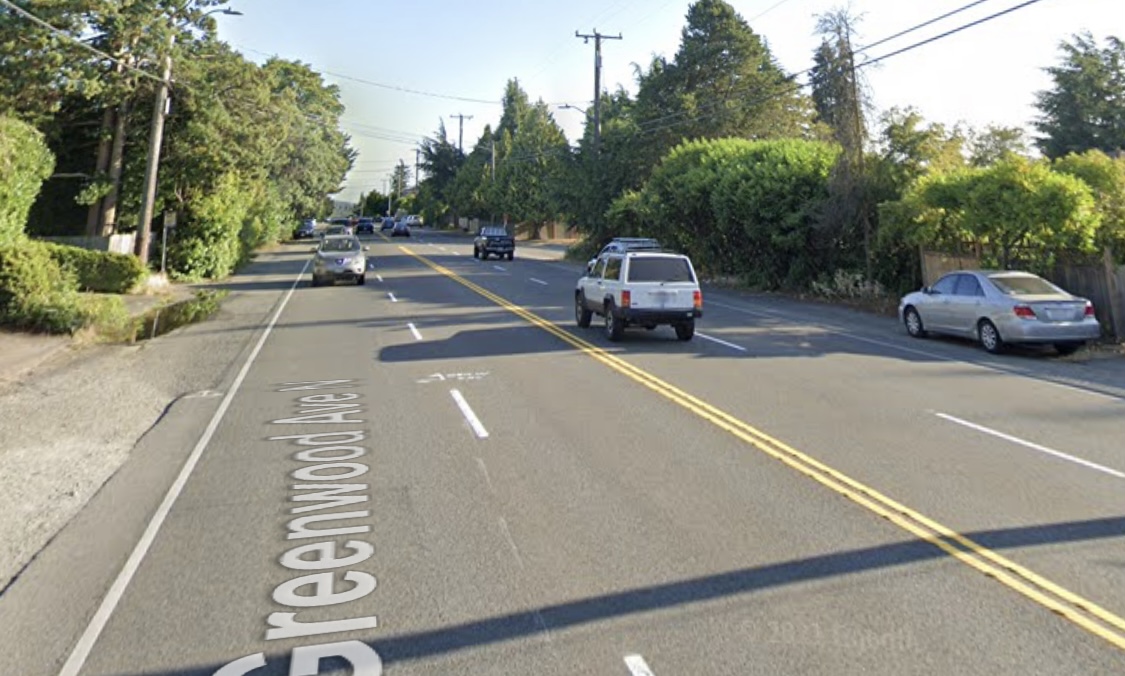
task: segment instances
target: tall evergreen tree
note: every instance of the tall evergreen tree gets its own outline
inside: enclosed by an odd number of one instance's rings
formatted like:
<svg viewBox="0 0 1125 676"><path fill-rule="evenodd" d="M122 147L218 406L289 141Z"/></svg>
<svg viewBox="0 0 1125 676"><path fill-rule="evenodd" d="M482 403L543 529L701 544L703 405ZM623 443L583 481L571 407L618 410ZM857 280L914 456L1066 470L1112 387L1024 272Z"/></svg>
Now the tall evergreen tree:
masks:
<svg viewBox="0 0 1125 676"><path fill-rule="evenodd" d="M731 6L722 0L698 0L689 7L678 50L672 62L657 56L646 72L639 73L636 111L638 128L634 152L645 158L649 169L669 150L686 138L738 137L756 139L806 136L810 127L812 115L810 103L778 65L765 42Z"/></svg>
<svg viewBox="0 0 1125 676"><path fill-rule="evenodd" d="M1056 158L1070 153L1096 149L1111 154L1125 149L1125 42L1115 37L1107 38L1105 47L1100 47L1090 33L1073 36L1073 42L1061 42L1062 59L1060 64L1046 69L1053 81L1053 88L1038 93L1036 105L1041 115L1033 124L1042 135L1034 142L1047 157Z"/></svg>

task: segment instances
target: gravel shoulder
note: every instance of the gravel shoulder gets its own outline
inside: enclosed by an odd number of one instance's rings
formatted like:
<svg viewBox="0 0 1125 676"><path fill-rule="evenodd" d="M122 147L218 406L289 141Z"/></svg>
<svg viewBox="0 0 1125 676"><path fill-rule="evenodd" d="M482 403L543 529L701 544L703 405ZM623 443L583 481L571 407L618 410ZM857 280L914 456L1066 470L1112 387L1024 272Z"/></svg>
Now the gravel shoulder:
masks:
<svg viewBox="0 0 1125 676"><path fill-rule="evenodd" d="M278 301L290 287L308 254L285 249L264 254L221 287L232 291L217 314L205 322L183 328L153 340L131 345L92 345L56 351L28 375L0 387L0 593L129 458L138 442L177 398L223 388Z"/></svg>

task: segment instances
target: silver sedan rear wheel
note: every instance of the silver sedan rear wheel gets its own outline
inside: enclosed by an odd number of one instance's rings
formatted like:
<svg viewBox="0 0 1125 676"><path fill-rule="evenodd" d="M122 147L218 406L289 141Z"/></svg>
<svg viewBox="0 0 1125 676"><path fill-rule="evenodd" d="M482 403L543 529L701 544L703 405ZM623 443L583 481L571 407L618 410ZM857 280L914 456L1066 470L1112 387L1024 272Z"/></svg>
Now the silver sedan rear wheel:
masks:
<svg viewBox="0 0 1125 676"><path fill-rule="evenodd" d="M1000 353L1003 349L1004 343L995 325L989 319L982 319L978 326L978 335L981 345L990 353L995 354Z"/></svg>

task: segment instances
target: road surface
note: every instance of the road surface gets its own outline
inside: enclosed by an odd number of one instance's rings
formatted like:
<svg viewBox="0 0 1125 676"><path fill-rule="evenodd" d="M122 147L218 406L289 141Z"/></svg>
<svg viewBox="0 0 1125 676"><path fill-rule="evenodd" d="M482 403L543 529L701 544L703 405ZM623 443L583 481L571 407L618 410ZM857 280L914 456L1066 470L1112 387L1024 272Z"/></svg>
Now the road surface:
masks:
<svg viewBox="0 0 1125 676"><path fill-rule="evenodd" d="M307 245L268 254L272 281L246 283L270 298L234 362L215 376L221 387L179 399L138 445L125 465L0 598L0 674L230 675L397 674L1100 674L1125 673L1125 380L1100 367L1036 354L992 356L960 341L913 341L892 321L826 307L707 288L695 340L680 343L670 328L630 331L621 344L573 323L572 292L579 267L542 248L518 247L515 261L475 261L468 239L424 231L412 239L369 238L374 267L365 286L309 287Z"/></svg>

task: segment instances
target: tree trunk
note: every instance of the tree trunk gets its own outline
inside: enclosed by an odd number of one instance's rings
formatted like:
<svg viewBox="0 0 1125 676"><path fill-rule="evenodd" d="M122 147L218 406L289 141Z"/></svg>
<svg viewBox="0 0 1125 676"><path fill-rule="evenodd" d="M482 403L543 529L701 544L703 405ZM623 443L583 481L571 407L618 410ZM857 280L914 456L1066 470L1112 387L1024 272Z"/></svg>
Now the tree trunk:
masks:
<svg viewBox="0 0 1125 676"><path fill-rule="evenodd" d="M108 107L104 110L102 122L95 169L93 174L95 179L99 179L107 173L109 164L112 140L111 136L114 116L113 109ZM86 235L90 237L100 235L100 230L103 198L89 205L86 228Z"/></svg>
<svg viewBox="0 0 1125 676"><path fill-rule="evenodd" d="M108 176L111 186L102 203L101 235L107 237L113 235L116 231L116 218L123 164L123 155L126 132L126 119L129 105L123 101L116 110L114 135L108 169Z"/></svg>

